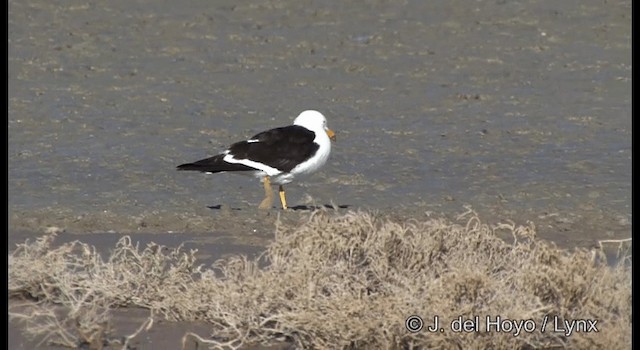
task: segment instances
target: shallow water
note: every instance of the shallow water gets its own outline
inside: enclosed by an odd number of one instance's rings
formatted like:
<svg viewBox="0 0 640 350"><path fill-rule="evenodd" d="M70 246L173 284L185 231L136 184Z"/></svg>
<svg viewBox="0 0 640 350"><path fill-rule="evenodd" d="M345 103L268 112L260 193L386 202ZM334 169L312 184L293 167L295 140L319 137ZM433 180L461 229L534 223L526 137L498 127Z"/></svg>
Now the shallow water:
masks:
<svg viewBox="0 0 640 350"><path fill-rule="evenodd" d="M347 3L332 1L312 4L287 0L248 4L231 1L163 1L113 2L97 5L74 0L61 3L9 1L9 214L11 230L40 231L51 224L73 232L222 232L232 235L272 235L276 214L256 211L262 195L261 185L252 179L226 174L213 176L175 172L176 165L214 154L231 143L271 127L286 125L303 109L319 109L339 136L328 165L318 174L287 186L288 200L294 206L334 204L353 209L376 210L405 218L424 218L433 211L454 217L468 204L488 222L533 220L542 236L569 246L590 246L598 239L629 238L631 221L631 2L569 1L424 2L420 1ZM283 215L294 220L307 211L298 210Z"/></svg>

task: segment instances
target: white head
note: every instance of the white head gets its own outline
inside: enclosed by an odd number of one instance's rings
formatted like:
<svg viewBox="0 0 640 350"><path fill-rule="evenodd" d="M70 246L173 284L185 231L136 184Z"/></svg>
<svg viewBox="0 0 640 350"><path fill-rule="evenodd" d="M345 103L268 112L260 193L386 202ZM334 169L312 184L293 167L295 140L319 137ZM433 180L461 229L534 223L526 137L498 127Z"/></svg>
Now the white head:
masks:
<svg viewBox="0 0 640 350"><path fill-rule="evenodd" d="M306 128L315 132L319 132L323 131L327 133L328 137L335 140L335 133L327 127L327 121L324 115L317 111L313 110L305 110L294 120L293 124L296 125L302 126Z"/></svg>

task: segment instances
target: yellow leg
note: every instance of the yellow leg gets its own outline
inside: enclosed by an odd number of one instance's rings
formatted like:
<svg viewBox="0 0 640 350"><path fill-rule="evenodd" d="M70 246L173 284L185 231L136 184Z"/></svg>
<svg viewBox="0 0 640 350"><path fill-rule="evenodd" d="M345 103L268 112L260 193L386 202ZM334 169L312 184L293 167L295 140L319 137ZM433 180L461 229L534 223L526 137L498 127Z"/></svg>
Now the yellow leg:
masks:
<svg viewBox="0 0 640 350"><path fill-rule="evenodd" d="M271 186L270 179L268 176L264 176L263 183L265 191L265 197L264 199L259 206L259 209L268 209L272 207L273 201L273 194Z"/></svg>
<svg viewBox="0 0 640 350"><path fill-rule="evenodd" d="M284 188L281 184L279 187L279 194L282 206L282 207L284 210L288 209L285 194Z"/></svg>

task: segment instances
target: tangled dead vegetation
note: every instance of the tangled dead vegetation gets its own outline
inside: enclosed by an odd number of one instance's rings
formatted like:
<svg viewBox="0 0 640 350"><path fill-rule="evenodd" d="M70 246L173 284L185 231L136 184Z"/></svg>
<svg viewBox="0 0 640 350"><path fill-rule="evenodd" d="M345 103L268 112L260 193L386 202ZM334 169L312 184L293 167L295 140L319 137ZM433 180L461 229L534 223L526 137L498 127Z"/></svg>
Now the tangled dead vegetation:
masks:
<svg viewBox="0 0 640 350"><path fill-rule="evenodd" d="M259 258L252 260L242 255L220 260L210 267L198 265L194 251L185 251L180 247L173 249L151 244L142 249L124 236L107 259L103 259L94 247L77 241L53 248L54 233L21 245L9 255L9 297L24 302L10 311L10 316L25 321L26 332L45 341L72 347L87 345L97 349L108 345L127 348L127 342L139 332L152 327L154 316L176 321L201 320L211 324L211 335L186 333L182 344L194 341L211 348L234 349L247 345L286 340L298 348L357 349L467 348L516 349L549 348L592 348L629 349L631 342L631 265L623 259L615 267L607 266L603 252L596 250L563 250L548 242L536 239L534 225L518 226L511 223L492 226L482 223L472 211L460 217L461 225L442 218L423 221L396 222L371 213L351 212L339 216L316 210L301 226L276 227L275 240ZM139 306L151 310L152 316L133 334L120 339L112 334L109 312L116 307ZM410 332L404 323L410 315L421 316L425 323L421 331ZM477 320L477 330L456 333L451 327L461 320ZM501 232L510 233L514 240L508 242L496 236ZM436 317L442 331L428 332ZM570 334L567 324L576 326ZM497 320L501 327L491 326Z"/></svg>

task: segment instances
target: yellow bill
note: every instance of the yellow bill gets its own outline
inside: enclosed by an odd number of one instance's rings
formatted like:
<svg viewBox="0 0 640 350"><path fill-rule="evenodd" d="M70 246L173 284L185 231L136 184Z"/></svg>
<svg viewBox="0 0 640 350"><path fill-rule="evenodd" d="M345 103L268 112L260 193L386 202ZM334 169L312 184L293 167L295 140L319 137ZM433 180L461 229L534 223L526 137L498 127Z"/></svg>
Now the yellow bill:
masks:
<svg viewBox="0 0 640 350"><path fill-rule="evenodd" d="M326 129L326 132L329 137L332 141L336 141L336 137L335 132L330 129Z"/></svg>

